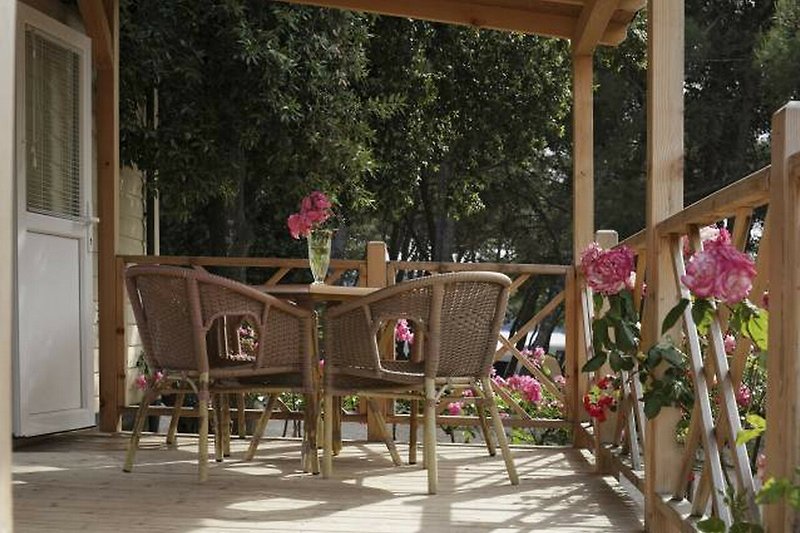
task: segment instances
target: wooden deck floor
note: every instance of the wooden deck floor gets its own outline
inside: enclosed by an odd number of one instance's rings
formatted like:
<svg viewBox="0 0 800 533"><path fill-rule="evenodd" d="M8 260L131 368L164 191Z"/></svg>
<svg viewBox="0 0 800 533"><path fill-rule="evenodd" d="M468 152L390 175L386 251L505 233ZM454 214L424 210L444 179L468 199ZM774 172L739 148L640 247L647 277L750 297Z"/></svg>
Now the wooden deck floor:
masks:
<svg viewBox="0 0 800 533"><path fill-rule="evenodd" d="M299 472L299 442L291 440L267 440L251 464L241 461L245 441L233 441L233 457L220 464L213 464L206 484L196 482L196 439L184 438L177 449L166 449L159 438L145 437L133 474L121 472L126 437L81 433L46 440L14 452L14 502L16 531L151 532L226 532L261 531L398 533L402 532L477 531L507 532L530 531L642 531L635 504L612 479L595 475L579 450L517 447L514 451L521 479L520 487L511 487L506 478L501 457L489 457L481 447L460 445L440 446L440 494L427 496L425 472L418 466L393 467L383 447L376 444L346 443L342 455L334 460L334 479L326 480Z"/></svg>

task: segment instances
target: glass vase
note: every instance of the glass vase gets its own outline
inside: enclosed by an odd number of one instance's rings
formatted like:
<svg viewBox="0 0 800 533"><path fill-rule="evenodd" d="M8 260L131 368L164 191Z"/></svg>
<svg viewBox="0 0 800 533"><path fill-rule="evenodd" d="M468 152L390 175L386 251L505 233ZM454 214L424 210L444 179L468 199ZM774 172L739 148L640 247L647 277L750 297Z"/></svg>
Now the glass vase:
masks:
<svg viewBox="0 0 800 533"><path fill-rule="evenodd" d="M309 265L313 278L313 284L323 284L326 277L330 261L332 234L332 230L313 230L307 238L308 248Z"/></svg>

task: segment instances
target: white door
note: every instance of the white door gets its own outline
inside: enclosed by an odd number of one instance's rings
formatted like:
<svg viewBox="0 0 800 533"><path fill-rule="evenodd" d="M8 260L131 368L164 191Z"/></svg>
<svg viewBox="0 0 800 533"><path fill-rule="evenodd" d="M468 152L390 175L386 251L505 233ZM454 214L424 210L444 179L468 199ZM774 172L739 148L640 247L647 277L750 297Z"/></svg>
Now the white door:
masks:
<svg viewBox="0 0 800 533"><path fill-rule="evenodd" d="M91 145L90 40L84 35L65 26L22 4L18 4L17 56L18 60L16 136L17 210L18 243L17 252L17 351L15 360L14 433L19 436L29 436L90 426L95 424L93 397L93 283L91 255Z"/></svg>

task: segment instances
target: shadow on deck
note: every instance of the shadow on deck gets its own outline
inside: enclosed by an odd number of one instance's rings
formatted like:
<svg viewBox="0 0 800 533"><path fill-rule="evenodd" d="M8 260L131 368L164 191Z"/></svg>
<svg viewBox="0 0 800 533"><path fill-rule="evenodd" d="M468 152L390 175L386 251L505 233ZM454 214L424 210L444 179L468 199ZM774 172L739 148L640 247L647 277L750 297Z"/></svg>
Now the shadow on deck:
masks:
<svg viewBox="0 0 800 533"><path fill-rule="evenodd" d="M481 446L447 445L439 446L439 495L428 496L425 472L420 465L393 467L381 444L346 443L341 456L334 459L334 479L326 480L299 471L299 442L291 439L263 441L255 460L247 464L241 460L247 441L232 440L232 456L223 463L212 463L207 483L199 484L196 479L196 439L182 438L177 449L166 449L162 437L144 437L133 474L124 474L121 469L127 437L85 432L53 437L14 452L14 502L16 531L89 531L228 532L259 531L335 532L540 531L642 531L638 508L614 480L595 474L581 451L568 448L514 448L514 452L521 479L520 487L510 486L500 457L489 457Z"/></svg>

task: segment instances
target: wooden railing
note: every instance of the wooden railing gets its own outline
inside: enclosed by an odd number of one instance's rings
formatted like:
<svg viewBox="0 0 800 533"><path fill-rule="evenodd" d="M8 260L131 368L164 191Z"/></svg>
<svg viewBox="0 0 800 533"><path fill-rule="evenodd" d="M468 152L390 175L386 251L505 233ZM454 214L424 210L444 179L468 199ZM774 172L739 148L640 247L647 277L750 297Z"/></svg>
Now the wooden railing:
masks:
<svg viewBox="0 0 800 533"><path fill-rule="evenodd" d="M679 279L684 272L684 238L692 250L701 250L700 228L726 222L733 245L756 255L756 273L750 299L759 306L765 290L770 289L770 323L767 389L767 475L793 480L798 463L798 403L800 339L798 335L798 315L800 247L797 240L800 223L800 106L793 104L774 115L772 164L687 207L654 227L657 239L648 239L645 230L621 242L637 252L636 306L641 302L648 259L653 255L646 242L668 243L673 276L660 275L660 279L673 282L677 299L691 297ZM657 506L659 515L669 521L667 530L691 529L701 517L714 515L730 526L734 519L728 496L735 493L741 500L746 518L755 522L763 519L768 531L790 531L797 526L795 514L785 502L760 508L755 498L759 483L753 472L756 450L737 443L742 417L736 398L753 346L747 337L739 337L734 353L726 355L723 339L729 327L727 310L717 309L708 328L704 347L701 343L690 303L684 311L677 335L685 335L694 396L688 429L680 449L681 464L671 463L676 443L646 439L640 391L635 390L638 380L623 389L618 416L604 424L583 425L586 439L593 443L598 467L605 472L626 476L645 493L644 472L643 457L662 463L658 471L671 470L671 489L647 495L647 504ZM580 337L587 352L591 354L592 299L584 284L579 282L575 299L579 302L583 331ZM643 322L653 319L644 301ZM752 232L756 219L761 232Z"/></svg>
<svg viewBox="0 0 800 533"><path fill-rule="evenodd" d="M463 271L489 271L502 272L512 278L512 296L536 277L546 276L563 287L567 284L566 279L575 276L572 266L498 263L445 263L388 261L385 244L381 242L368 243L365 260L332 259L326 283L378 287L390 285L400 280L435 273ZM495 356L496 362L508 356L538 380L549 395L562 406L560 418L546 418L531 416L526 409L525 402L521 402L504 387L495 386L495 390L510 412L502 423L513 428L572 429L574 423L567 414L579 413L569 386L563 388L553 379L557 373L547 371L535 364L518 349L517 344L535 332L545 318L554 313L563 311L566 291L562 290L536 309L532 317L519 327L509 340L501 334ZM199 257L189 256L119 256L117 260L117 285L122 291L124 270L130 264L158 264L205 267L214 271L218 269L234 269L251 284L276 285L282 283L301 282L308 277L308 259ZM135 408L128 405L125 386L127 368L125 338L125 313L120 310L117 321L118 347L117 360L119 381L116 402L119 413L132 412ZM476 427L482 422L478 416L452 415L445 412L449 402L469 403L471 398L460 396L445 397L441 401L441 411L436 418L440 424L452 427ZM364 405L359 404L359 410L343 410L343 420L367 423L369 436L378 436L372 427L376 422ZM303 415L288 402L278 402L272 419L301 420ZM411 418L407 412L396 412L395 403L387 403L386 420L395 424L408 424ZM246 420L257 417L260 412L254 409L241 409L239 404L232 411L241 428ZM567 349L557 369L571 377L574 366L572 353ZM154 407L150 414L168 416L173 413L169 407ZM394 343L390 342L387 349L389 358L393 355ZM194 413L186 410L181 416L192 417Z"/></svg>

